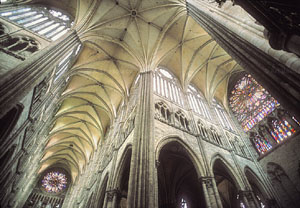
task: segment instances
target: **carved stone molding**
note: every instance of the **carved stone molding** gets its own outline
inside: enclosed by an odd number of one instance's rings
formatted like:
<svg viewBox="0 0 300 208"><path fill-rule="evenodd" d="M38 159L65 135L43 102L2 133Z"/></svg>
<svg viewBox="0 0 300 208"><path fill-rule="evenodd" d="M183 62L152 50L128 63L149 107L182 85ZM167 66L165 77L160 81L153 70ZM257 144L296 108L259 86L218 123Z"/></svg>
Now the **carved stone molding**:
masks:
<svg viewBox="0 0 300 208"><path fill-rule="evenodd" d="M107 197L107 201L112 201L114 197L118 197L121 193L118 189L114 189L106 191Z"/></svg>
<svg viewBox="0 0 300 208"><path fill-rule="evenodd" d="M212 188L213 186L213 181L212 183L213 177L201 177L199 180L200 182L204 184L207 188Z"/></svg>

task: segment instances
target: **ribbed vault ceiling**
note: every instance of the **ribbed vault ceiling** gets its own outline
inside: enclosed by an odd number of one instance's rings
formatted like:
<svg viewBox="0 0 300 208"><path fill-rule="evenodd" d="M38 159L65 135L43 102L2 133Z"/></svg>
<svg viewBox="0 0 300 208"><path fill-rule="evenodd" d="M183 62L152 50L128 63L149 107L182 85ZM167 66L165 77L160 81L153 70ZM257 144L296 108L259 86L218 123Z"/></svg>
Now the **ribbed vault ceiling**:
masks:
<svg viewBox="0 0 300 208"><path fill-rule="evenodd" d="M236 63L193 19L187 15L184 1L176 0L162 0L158 1L140 0L122 0L118 1L106 0L78 0L77 5L76 18L74 27L78 32L80 39L84 43L84 47L76 63L69 72L70 81L61 98L61 106L54 119L54 126L49 135L49 139L42 162L41 171L54 164L60 163L68 167L74 179L82 172L90 157L97 147L100 140L104 138L105 133L116 116L116 110L122 101L126 103L129 95L129 90L138 73L142 71L154 70L158 65L165 66L177 76L184 90L189 83L194 83L203 93L209 102L214 96L227 107L227 87L229 78L231 74L242 69Z"/></svg>

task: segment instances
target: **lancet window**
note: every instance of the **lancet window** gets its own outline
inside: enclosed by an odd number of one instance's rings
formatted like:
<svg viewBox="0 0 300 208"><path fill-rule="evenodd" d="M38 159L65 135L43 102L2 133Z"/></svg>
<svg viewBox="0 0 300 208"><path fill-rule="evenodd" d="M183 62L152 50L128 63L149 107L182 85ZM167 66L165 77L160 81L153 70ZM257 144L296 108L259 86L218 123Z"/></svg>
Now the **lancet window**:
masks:
<svg viewBox="0 0 300 208"><path fill-rule="evenodd" d="M260 133L251 133L251 134L250 138L257 151L259 154L263 154L270 150L272 147L272 146L269 140Z"/></svg>
<svg viewBox="0 0 300 208"><path fill-rule="evenodd" d="M202 116L211 120L211 116L209 107L203 96L193 85L189 85L187 91L188 100L192 109L194 112L199 114Z"/></svg>
<svg viewBox="0 0 300 208"><path fill-rule="evenodd" d="M182 106L184 105L182 97L183 97L183 94L181 88L180 88L176 77L168 71L167 70L162 68L157 68L154 73L153 82L154 92L159 95L164 97L171 101L176 103Z"/></svg>
<svg viewBox="0 0 300 208"><path fill-rule="evenodd" d="M233 131L234 129L232 122L224 108L219 103L218 104L216 100L214 100L213 103L215 111L220 122L222 126L223 127L225 128Z"/></svg>
<svg viewBox="0 0 300 208"><path fill-rule="evenodd" d="M66 33L72 25L72 21L69 15L63 13L57 10L49 9L45 7L39 6L21 6L18 7L7 9L0 12L0 16L8 20L18 24L25 28L26 28L52 41L56 40Z"/></svg>
<svg viewBox="0 0 300 208"><path fill-rule="evenodd" d="M271 122L271 127L272 127L270 132L275 141L278 143L282 142L285 139L293 135L296 131L291 125L288 121L283 118L282 120L277 119L273 119Z"/></svg>
<svg viewBox="0 0 300 208"><path fill-rule="evenodd" d="M75 57L78 55L81 48L81 45L78 45L65 56L62 59L58 64L56 67L54 78L54 83L58 81L61 76L69 69L72 64L72 61L74 61Z"/></svg>

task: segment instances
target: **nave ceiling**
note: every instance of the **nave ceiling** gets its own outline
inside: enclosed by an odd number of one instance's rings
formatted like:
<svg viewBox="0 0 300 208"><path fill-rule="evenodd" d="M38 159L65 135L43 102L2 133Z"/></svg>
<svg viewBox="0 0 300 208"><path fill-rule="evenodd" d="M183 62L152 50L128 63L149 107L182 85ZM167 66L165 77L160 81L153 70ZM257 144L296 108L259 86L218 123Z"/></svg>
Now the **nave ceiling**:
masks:
<svg viewBox="0 0 300 208"><path fill-rule="evenodd" d="M158 66L163 66L169 69L178 79L184 90L191 83L198 87L209 103L214 97L227 107L227 87L230 76L234 73L242 70L240 66L211 38L211 36L188 15L185 6L185 0L162 0L158 1L140 0L122 0L118 1L106 0L65 0L65 6L69 5L76 6L76 13L71 8L69 12L75 14L74 27L84 45L77 61L69 71L70 81L61 97L61 106L54 119L54 125L49 134L49 141L45 149L45 154L42 160L40 172L55 164L62 164L68 167L74 180L82 172L90 157L97 148L100 140L104 138L105 132L116 117L117 109L121 102L127 103L131 87L139 72L153 70Z"/></svg>

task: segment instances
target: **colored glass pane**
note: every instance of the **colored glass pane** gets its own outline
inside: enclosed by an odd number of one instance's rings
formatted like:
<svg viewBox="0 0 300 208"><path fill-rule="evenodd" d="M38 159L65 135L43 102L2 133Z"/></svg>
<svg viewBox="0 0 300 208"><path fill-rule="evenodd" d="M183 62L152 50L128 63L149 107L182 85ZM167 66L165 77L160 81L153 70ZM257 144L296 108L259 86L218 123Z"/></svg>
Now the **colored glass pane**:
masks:
<svg viewBox="0 0 300 208"><path fill-rule="evenodd" d="M249 75L246 75L240 79L235 86L231 93L229 100L230 107L237 118L241 123L244 130L247 131L253 128L257 123L263 119L275 109L279 104L270 94Z"/></svg>
<svg viewBox="0 0 300 208"><path fill-rule="evenodd" d="M55 171L51 172L50 172L45 175L42 181L42 186L47 192L52 193L58 193L65 189L67 185L67 179L65 174Z"/></svg>
<svg viewBox="0 0 300 208"><path fill-rule="evenodd" d="M284 119L281 120L283 121L276 120L272 120L272 127L271 134L272 136L275 140L278 143L282 142L285 139L289 137L295 133L297 131Z"/></svg>
<svg viewBox="0 0 300 208"><path fill-rule="evenodd" d="M255 146L259 153L263 154L272 148L272 146L269 141L265 138L263 138L258 135L256 135L253 139Z"/></svg>

